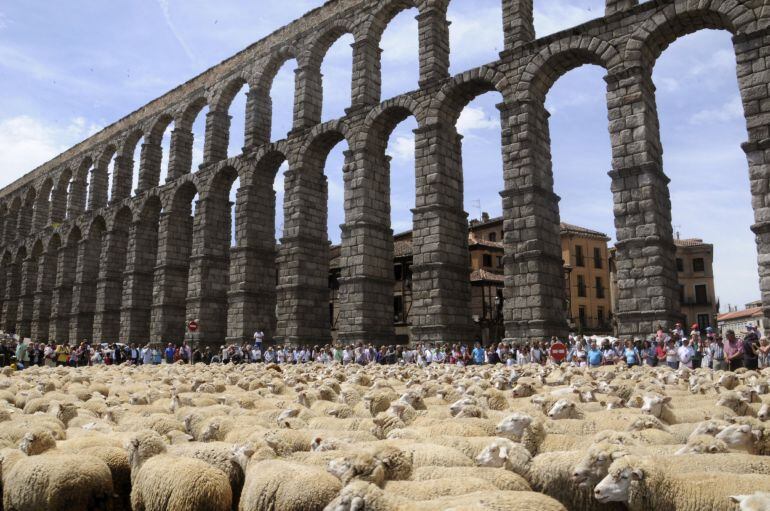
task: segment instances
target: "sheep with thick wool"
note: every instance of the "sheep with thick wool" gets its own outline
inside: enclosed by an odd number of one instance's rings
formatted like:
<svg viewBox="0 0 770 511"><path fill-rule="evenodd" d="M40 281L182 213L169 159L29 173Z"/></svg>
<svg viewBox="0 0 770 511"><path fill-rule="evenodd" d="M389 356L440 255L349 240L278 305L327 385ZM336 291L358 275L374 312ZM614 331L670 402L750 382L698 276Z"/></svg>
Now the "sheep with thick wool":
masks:
<svg viewBox="0 0 770 511"><path fill-rule="evenodd" d="M765 475L743 474L738 477L734 474L699 472L680 473L659 462L636 456L626 456L615 460L609 468L608 475L597 484L594 490L594 497L601 503L614 502L625 503L630 511L701 511L706 509L716 511L733 511L736 505L729 499L730 495L760 491L770 491L770 479Z"/></svg>
<svg viewBox="0 0 770 511"><path fill-rule="evenodd" d="M496 489L507 491L532 491L529 483L520 475L503 468L481 467L453 467L431 466L417 467L412 474L411 480L418 481L449 478L454 479L461 479L467 477L486 480L494 485Z"/></svg>
<svg viewBox="0 0 770 511"><path fill-rule="evenodd" d="M131 468L131 479L132 483L131 502L133 511L229 511L232 506L232 490L227 475L220 470L203 461L191 458L169 455L165 444L157 435L141 434L129 441L126 447Z"/></svg>

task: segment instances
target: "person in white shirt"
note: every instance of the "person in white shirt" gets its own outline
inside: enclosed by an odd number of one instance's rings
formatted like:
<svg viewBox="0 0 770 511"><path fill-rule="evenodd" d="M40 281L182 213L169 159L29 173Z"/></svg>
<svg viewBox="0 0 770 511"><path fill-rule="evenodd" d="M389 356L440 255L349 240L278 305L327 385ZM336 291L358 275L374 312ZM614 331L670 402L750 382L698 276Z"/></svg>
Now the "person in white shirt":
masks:
<svg viewBox="0 0 770 511"><path fill-rule="evenodd" d="M680 368L685 367L692 368L692 359L694 355L694 350L691 345L691 341L689 339L685 339L682 345L677 349L677 353L679 360Z"/></svg>
<svg viewBox="0 0 770 511"><path fill-rule="evenodd" d="M149 346L150 345L146 345L141 351L142 360L143 364L148 365L152 364L152 351Z"/></svg>
<svg viewBox="0 0 770 511"><path fill-rule="evenodd" d="M261 348L263 340L264 340L264 334L261 330L257 330L254 334L254 340L255 344L259 346Z"/></svg>
<svg viewBox="0 0 770 511"><path fill-rule="evenodd" d="M275 353L272 348L273 347L270 347L265 351L264 356L265 363L272 363L275 359Z"/></svg>

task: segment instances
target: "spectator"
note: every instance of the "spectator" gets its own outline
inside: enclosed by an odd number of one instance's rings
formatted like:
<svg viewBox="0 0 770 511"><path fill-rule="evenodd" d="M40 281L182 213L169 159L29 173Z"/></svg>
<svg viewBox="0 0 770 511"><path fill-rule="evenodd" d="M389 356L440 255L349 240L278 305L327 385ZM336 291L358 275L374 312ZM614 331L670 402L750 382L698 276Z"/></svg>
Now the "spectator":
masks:
<svg viewBox="0 0 770 511"><path fill-rule="evenodd" d="M744 345L742 342L738 341L733 330L727 330L726 335L727 339L727 343L724 344L725 358L727 362L727 366L728 370L732 371L743 366L743 353Z"/></svg>
<svg viewBox="0 0 770 511"><path fill-rule="evenodd" d="M604 357L602 351L599 349L595 340L591 340L590 349L588 350L587 355L588 365L591 367L597 367L601 366L604 362Z"/></svg>
<svg viewBox="0 0 770 511"><path fill-rule="evenodd" d="M758 340L758 336L756 332L752 330L745 337L743 341L743 364L746 369L751 370L758 370L758 358L760 345Z"/></svg>

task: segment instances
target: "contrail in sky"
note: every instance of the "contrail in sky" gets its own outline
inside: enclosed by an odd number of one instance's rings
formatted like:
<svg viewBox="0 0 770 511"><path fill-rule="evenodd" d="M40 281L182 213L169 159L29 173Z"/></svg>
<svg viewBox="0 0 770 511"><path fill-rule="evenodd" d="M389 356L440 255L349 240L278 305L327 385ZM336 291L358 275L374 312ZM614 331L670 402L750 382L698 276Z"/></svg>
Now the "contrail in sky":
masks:
<svg viewBox="0 0 770 511"><path fill-rule="evenodd" d="M171 19L169 5L169 0L158 0L158 3L163 13L167 25L170 30L192 63L197 63L197 60L190 48L180 34Z"/></svg>

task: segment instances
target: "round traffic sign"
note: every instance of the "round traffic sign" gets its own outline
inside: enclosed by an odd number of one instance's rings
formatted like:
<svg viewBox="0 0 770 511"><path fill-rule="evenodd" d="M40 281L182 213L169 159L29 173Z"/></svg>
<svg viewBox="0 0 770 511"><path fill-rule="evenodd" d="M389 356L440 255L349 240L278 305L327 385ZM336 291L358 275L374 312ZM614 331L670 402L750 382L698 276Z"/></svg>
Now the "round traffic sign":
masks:
<svg viewBox="0 0 770 511"><path fill-rule="evenodd" d="M198 323L195 321L190 321L188 325L188 329L192 332L194 332L198 330Z"/></svg>

